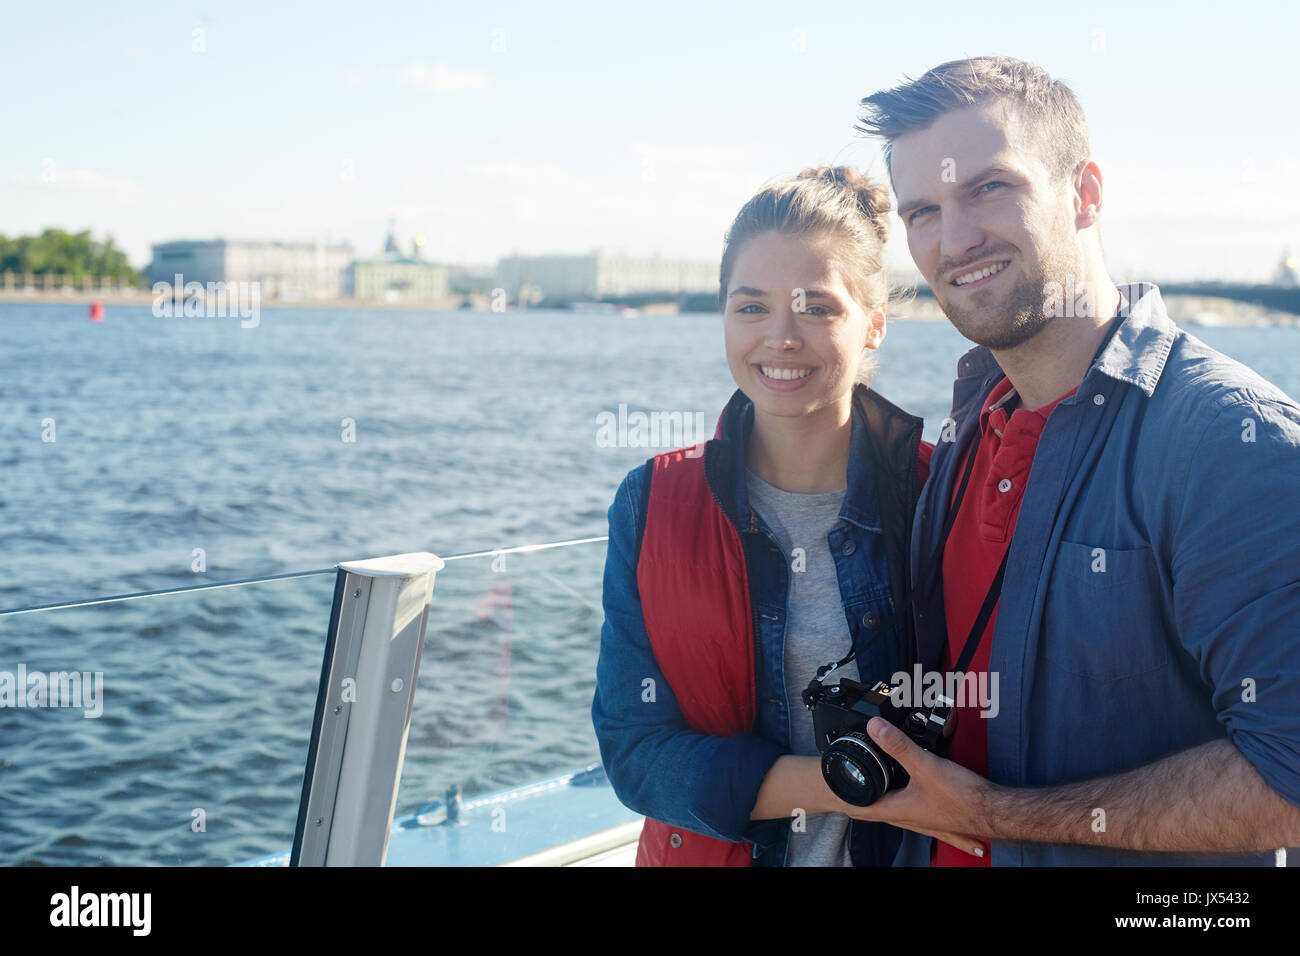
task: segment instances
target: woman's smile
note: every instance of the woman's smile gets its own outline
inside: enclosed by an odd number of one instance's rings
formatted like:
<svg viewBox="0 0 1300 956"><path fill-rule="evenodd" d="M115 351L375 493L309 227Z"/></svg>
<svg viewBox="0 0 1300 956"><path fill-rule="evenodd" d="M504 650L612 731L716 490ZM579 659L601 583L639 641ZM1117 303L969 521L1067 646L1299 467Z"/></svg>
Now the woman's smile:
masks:
<svg viewBox="0 0 1300 956"><path fill-rule="evenodd" d="M759 380L767 387L777 391L792 391L804 387L816 371L812 366L794 366L775 363L755 363L753 367Z"/></svg>

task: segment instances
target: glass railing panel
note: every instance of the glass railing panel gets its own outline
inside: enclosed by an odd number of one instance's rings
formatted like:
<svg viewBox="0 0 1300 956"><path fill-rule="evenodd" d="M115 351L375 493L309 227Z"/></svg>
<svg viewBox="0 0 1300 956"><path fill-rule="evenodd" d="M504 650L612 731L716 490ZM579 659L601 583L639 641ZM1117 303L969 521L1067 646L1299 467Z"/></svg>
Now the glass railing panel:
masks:
<svg viewBox="0 0 1300 956"><path fill-rule="evenodd" d="M183 591L89 606L0 614L0 809L0 865L223 865L278 852L292 843L335 578L333 571L212 589ZM83 678L48 681L32 675L74 672Z"/></svg>
<svg viewBox="0 0 1300 956"><path fill-rule="evenodd" d="M603 613L600 597L607 541L601 538L567 546L449 560L437 577L397 803L396 820L406 820L431 798L443 803L448 788L457 788L466 807L490 795L601 763L590 714ZM591 786L565 789L544 802L505 804L493 818L486 810L466 815L454 840L437 833L418 851L427 865L504 862L615 824L636 820L638 816L620 807L596 770ZM389 863L413 863L400 836L390 839ZM446 828L441 808L427 815L428 821Z"/></svg>

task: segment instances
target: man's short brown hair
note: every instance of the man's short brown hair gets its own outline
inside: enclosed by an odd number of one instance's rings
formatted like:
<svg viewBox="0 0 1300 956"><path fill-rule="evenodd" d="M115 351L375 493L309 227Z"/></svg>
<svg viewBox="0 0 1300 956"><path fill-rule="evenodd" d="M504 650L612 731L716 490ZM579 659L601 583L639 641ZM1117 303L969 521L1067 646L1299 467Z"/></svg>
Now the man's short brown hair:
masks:
<svg viewBox="0 0 1300 956"><path fill-rule="evenodd" d="M1089 134L1083 110L1072 89L1033 64L1006 56L987 56L946 62L893 89L880 91L862 99L857 130L884 138L883 155L892 182L892 149L895 140L904 133L925 129L940 116L954 110L991 101L1003 100L1020 116L1039 145L1041 158L1054 180L1069 175L1090 158Z"/></svg>

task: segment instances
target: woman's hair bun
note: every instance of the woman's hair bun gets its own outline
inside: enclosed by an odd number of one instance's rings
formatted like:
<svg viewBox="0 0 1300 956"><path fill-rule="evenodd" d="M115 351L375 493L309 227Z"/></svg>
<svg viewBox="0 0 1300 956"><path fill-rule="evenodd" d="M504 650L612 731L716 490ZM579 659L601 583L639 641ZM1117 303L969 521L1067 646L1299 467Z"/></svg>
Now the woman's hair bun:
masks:
<svg viewBox="0 0 1300 956"><path fill-rule="evenodd" d="M870 179L852 167L823 165L802 170L796 178L817 180L853 194L863 215L870 221L882 244L886 242L890 233L889 214L892 208L889 192L886 187Z"/></svg>

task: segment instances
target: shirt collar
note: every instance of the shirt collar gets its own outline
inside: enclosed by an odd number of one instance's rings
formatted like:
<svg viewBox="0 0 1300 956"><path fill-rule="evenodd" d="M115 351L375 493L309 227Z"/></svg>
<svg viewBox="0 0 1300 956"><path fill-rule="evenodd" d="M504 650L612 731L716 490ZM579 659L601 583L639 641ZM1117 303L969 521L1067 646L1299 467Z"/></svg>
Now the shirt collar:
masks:
<svg viewBox="0 0 1300 956"><path fill-rule="evenodd" d="M1135 282L1117 286L1121 299L1118 318L1119 326L1091 365L1084 378L1085 383L1098 374L1136 386L1149 397L1153 394L1173 345L1178 328L1169 317L1157 286L1149 282ZM979 346L965 353L958 362L958 379L982 376L999 368L989 349Z"/></svg>

